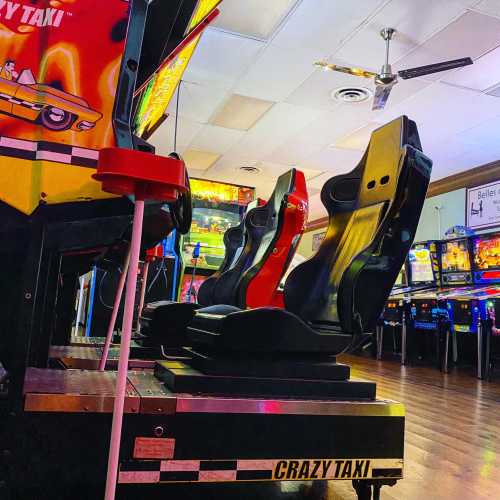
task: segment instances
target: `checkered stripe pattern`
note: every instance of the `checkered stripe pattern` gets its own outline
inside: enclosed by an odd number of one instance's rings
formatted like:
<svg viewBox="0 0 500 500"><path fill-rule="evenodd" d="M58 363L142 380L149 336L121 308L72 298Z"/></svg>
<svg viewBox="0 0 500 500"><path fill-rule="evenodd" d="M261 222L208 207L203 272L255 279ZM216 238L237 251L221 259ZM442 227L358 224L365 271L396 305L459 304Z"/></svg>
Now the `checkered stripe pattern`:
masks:
<svg viewBox="0 0 500 500"><path fill-rule="evenodd" d="M0 136L0 155L5 156L30 160L43 160L84 167L97 168L99 154L98 150L84 148L58 143L43 141L32 141Z"/></svg>
<svg viewBox="0 0 500 500"><path fill-rule="evenodd" d="M118 482L124 484L175 482L224 482L241 481L272 480L276 460L230 460L224 461L220 460L214 461L206 460L152 460L139 462L126 462L121 464Z"/></svg>
<svg viewBox="0 0 500 500"><path fill-rule="evenodd" d="M6 101L15 105L20 105L27 108L37 110L35 111L40 111L43 107L43 105L38 104L29 102L27 101L17 99L14 97L7 94L1 93L0 94L0 100Z"/></svg>

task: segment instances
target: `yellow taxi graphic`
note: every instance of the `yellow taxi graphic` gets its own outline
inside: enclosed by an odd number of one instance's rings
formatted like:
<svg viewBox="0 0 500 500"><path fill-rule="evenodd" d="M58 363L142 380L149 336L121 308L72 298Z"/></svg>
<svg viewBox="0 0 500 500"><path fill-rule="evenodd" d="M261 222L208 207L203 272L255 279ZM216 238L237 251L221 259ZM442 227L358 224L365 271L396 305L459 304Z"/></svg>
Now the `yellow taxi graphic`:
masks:
<svg viewBox="0 0 500 500"><path fill-rule="evenodd" d="M98 120L102 118L102 114L90 108L86 101L81 98L44 84L37 83L31 70L27 69L22 71L18 77L14 78L2 71L0 75L0 112L37 123L53 131L62 131L70 129L77 131L86 131L92 129Z"/></svg>

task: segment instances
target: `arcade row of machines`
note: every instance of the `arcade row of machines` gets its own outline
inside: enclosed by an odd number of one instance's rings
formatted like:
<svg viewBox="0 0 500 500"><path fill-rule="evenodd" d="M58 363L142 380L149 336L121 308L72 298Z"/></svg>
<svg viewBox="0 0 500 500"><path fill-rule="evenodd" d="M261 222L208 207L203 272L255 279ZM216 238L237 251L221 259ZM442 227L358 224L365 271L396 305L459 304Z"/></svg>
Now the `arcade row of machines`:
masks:
<svg viewBox="0 0 500 500"><path fill-rule="evenodd" d="M192 222L189 232L185 236L174 230L156 247L147 251L142 262L141 260L137 294L139 296L146 279L144 304L163 300L170 300L184 302L197 302L197 292L201 284L219 268L224 258L224 233L230 228L240 224L248 205L255 199L255 188L200 179L190 178L193 209ZM79 276L77 286L73 293L75 297L75 314L72 323L72 337L69 343L74 346L104 344L107 326L111 317L116 290L122 271L122 265L104 260L98 260L85 275ZM121 306L117 324L118 330L123 310ZM194 258L193 254L198 244L199 254ZM148 270L144 272L148 261ZM136 321L139 313L137 309Z"/></svg>
<svg viewBox="0 0 500 500"><path fill-rule="evenodd" d="M383 312L382 320L377 329L377 357L381 359L384 339L384 327L401 328L401 360L404 365L410 356L414 358L429 350L433 352L436 364L445 371L448 371L450 357L454 363L476 365L478 378L489 378L493 359L492 354L498 333L495 313L500 307L500 232L468 236L439 241L427 241L414 244L403 269ZM396 351L396 341L393 335L393 347Z"/></svg>

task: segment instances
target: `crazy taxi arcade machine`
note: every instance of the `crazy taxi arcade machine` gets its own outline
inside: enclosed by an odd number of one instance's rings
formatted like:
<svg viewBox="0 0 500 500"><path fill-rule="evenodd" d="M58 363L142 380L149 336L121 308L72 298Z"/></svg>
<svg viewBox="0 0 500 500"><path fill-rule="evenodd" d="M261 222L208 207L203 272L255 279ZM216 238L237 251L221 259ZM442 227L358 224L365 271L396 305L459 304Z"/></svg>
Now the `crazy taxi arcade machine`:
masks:
<svg viewBox="0 0 500 500"><path fill-rule="evenodd" d="M331 359L335 373L342 372L342 381L314 379L300 386L304 390L338 392L337 396L318 401L302 397L214 396L173 393L149 372L130 372L126 388L119 494L124 498L136 495L126 485L152 483L147 496L164 496L163 482L189 481L196 482L304 479L353 479L360 499L371 498L371 485L377 499L382 484L392 484L402 476L404 413L401 404L374 399L375 385L365 382L344 380L349 370ZM110 427L114 374L110 372L61 371L29 367L26 371L23 399L16 399L8 411L7 435L2 435L3 453L7 492L15 498L67 498L69 491L88 498L99 498L102 492L107 448L106 435ZM367 278L381 271L387 294L414 236L429 179L431 164L411 139L417 135L415 125L403 117L374 132L370 149L357 170L328 182L325 190L335 188L336 197L322 198L333 210L348 214L345 221L366 238L372 235L369 248L343 246L350 251L361 251L357 258ZM127 41L118 81L117 102L127 102L135 83L140 44L136 35L144 30L147 2L135 0L132 4ZM117 145L144 148L147 144L133 138L128 127L131 108L115 106L114 129ZM334 335L315 338L338 346L353 343L358 336L342 330ZM363 336L362 321L345 303L343 311ZM362 402L346 398L346 391L360 391L365 396ZM21 319L33 328L33 314L23 309ZM81 18L71 26L74 34L85 25ZM374 306L373 297L358 305L364 310ZM99 23L94 13L86 12L88 23ZM286 388L295 390L298 382L287 379ZM62 240L61 227L56 227L52 233ZM248 440L248 427L254 427L254 439ZM91 2L80 1L69 6L88 6ZM381 263L374 254L376 249L383 251ZM52 111L52 120L59 121L61 113ZM335 240L326 239L324 248L328 249ZM25 292L24 299L31 302L33 296ZM331 252L321 256L320 260L333 257ZM391 261L385 255L395 258L392 267L386 268ZM173 3L161 4L169 12ZM21 356L24 367L32 364ZM297 427L305 430L300 436L296 432ZM337 224L337 217L331 217L331 224ZM290 293L288 280L284 291ZM369 228L360 221L370 221Z"/></svg>
<svg viewBox="0 0 500 500"><path fill-rule="evenodd" d="M304 330L282 340L285 345L296 343L318 350L317 354L275 366L277 374L243 380L249 392L245 394L232 390L233 382L242 383L241 377L215 377L172 362L157 366L156 377L148 372L129 372L120 462L119 493L125 496L136 492L130 485L141 485L150 498L165 496L165 483L185 482L198 483L299 480L353 480L359 499L367 499L378 498L382 484L392 484L402 476L404 411L400 404L376 399L374 384L349 379L348 368L335 362L316 342L338 347L357 343L357 337L337 330L322 334L316 333L291 312L271 308L272 314L284 315ZM344 251L355 252L358 260L366 263L377 247L382 251L382 262L395 264L389 269L377 261L374 268L363 266L366 270L384 273L386 291L390 290L415 232L430 176L430 161L409 143L409 131L416 126L403 117L374 132L368 153L353 173L335 177L324 186L322 198L329 207L331 225L338 224L337 209L354 217L343 218L349 228L345 232L367 234L367 226L355 217L361 213L372 221L369 232L375 236L368 251L358 253L363 247L343 242ZM33 450L30 439L16 439L19 456L26 456L26 446L44 469L44 477L29 478L48 489L78 487L77 491L101 492L107 444L100 437L109 427L109 412L114 393L98 392L95 387L82 394L74 385L75 378L82 375L80 371L48 372L55 380L62 375L67 384L73 382L71 394L53 388L50 394L44 393L35 376L48 371L31 370L31 386L25 391L25 414L37 436L37 449ZM330 246L337 241L330 237L325 240L316 260L302 265L318 264L321 273L326 259L339 262ZM171 391L163 381L173 369L176 384L203 384L206 391ZM286 302L290 300L290 280L315 276L296 268L285 284ZM289 369L301 371L305 379L278 377ZM267 314L266 307L237 314ZM263 338L274 329L267 326L256 332ZM269 396L270 387L279 388L280 397ZM372 177L384 180L374 191ZM368 303L363 301L357 307L372 307L373 293ZM101 383L113 373L100 372ZM247 369L248 365L243 355L240 368ZM50 481L57 472L59 484ZM347 256L343 263L350 266L351 259ZM219 386L215 391L208 388L215 383ZM386 297L379 297L380 309ZM318 354L324 363L316 363ZM86 373L91 379L97 373Z"/></svg>
<svg viewBox="0 0 500 500"><path fill-rule="evenodd" d="M5 165L0 174L1 255L5 266L0 285L1 307L0 363L7 369L10 380L6 399L0 400L0 440L2 451L0 462L0 496L17 498L17 488L26 489L21 498L43 498L37 486L34 493L26 493L45 474L49 490L66 487L49 484L60 474L46 469L22 471L36 439L29 438L33 414L23 410L23 392L29 391L34 380L54 389L58 382L50 379L52 371L45 369L52 331L62 255L74 255L73 269L82 273L88 264L88 253L98 255L121 239L130 227L134 205L129 198L103 191L100 183L92 178L102 149L117 146L124 149L138 149L148 153L154 150L129 128L136 78L147 82L162 60L169 43L183 41L171 61L177 67L188 64L179 55L186 46L192 49L204 27L216 14L217 1L176 0L169 3L145 0L108 0L105 5L99 0L64 0L49 3L37 0L23 0L0 4L0 31L2 35L0 71L0 146L1 160ZM182 229L182 207L169 204L175 225ZM26 435L25 445L13 446L9 439L17 433ZM157 213L163 203L153 203L145 208L145 221L150 212ZM184 176L184 164L175 158L169 165ZM108 377L102 387L107 395L115 380ZM40 367L40 375L30 379L28 367ZM57 424L53 429L52 442L57 442ZM51 444L47 442L43 453L50 453ZM181 189L187 189L184 178ZM84 253L83 263L77 259Z"/></svg>

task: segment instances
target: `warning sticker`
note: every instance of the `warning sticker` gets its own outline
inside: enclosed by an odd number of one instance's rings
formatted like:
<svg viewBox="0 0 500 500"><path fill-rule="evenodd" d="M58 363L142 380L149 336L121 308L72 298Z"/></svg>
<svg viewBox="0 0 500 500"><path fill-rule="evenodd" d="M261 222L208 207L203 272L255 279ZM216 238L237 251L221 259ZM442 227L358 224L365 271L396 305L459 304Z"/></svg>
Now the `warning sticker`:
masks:
<svg viewBox="0 0 500 500"><path fill-rule="evenodd" d="M163 438L136 437L133 455L134 459L168 459L173 458L175 449L175 439Z"/></svg>

